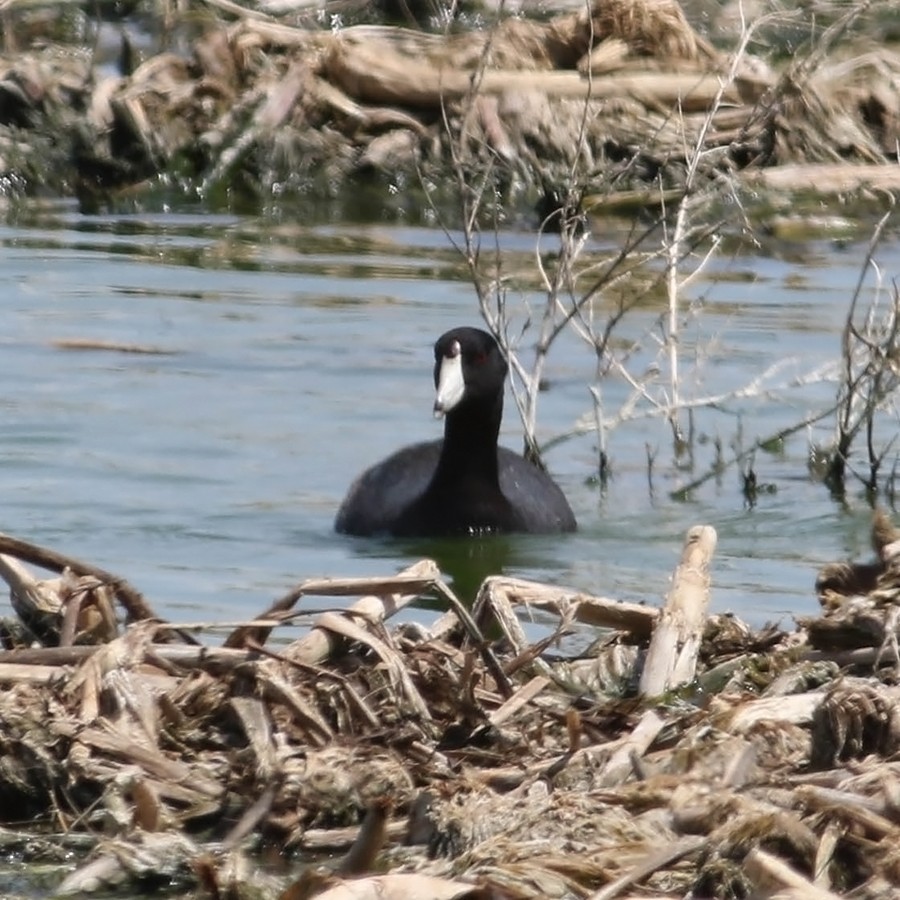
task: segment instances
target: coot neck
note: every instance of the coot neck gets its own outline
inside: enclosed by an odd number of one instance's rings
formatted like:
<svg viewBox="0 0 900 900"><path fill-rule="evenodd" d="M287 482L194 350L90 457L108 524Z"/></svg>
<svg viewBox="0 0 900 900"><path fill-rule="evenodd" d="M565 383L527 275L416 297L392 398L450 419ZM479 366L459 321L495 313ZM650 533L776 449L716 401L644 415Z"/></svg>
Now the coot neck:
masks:
<svg viewBox="0 0 900 900"><path fill-rule="evenodd" d="M499 484L497 447L502 414L503 398L501 393L495 401L465 402L446 415L443 446L434 479L457 478L461 475L477 476L495 487Z"/></svg>

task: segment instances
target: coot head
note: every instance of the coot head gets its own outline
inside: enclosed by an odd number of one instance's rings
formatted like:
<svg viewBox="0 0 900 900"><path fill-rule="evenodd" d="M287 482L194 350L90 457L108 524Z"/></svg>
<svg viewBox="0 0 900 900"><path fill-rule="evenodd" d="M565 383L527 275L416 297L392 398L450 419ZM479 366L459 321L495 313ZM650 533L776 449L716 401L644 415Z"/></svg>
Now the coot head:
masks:
<svg viewBox="0 0 900 900"><path fill-rule="evenodd" d="M462 327L451 330L440 337L435 344L434 382L436 390L434 413L438 417L460 410L477 406L502 404L503 388L508 369L507 364L494 338L485 331L469 327Z"/></svg>

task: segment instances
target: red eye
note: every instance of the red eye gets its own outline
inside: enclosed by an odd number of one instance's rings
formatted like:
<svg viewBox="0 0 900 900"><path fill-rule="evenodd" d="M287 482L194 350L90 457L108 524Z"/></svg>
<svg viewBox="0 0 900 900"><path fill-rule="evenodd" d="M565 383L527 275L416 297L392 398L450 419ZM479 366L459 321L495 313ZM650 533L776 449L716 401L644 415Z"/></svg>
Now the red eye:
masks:
<svg viewBox="0 0 900 900"><path fill-rule="evenodd" d="M478 352L473 356L472 361L475 365L482 365L487 359L487 352Z"/></svg>

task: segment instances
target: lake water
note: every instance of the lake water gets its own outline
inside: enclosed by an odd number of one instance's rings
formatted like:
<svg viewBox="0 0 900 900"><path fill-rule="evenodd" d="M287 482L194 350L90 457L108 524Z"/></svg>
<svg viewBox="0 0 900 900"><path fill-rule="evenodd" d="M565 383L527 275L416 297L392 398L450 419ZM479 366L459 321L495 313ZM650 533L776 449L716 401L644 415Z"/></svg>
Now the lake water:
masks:
<svg viewBox="0 0 900 900"><path fill-rule="evenodd" d="M589 435L555 446L546 460L576 510L581 530L572 536L527 536L445 543L350 539L333 533L331 521L346 488L358 471L403 444L437 436L441 425L432 418L431 343L449 326L480 323L474 295L461 261L440 229L383 225L307 225L233 216L170 213L84 216L70 203L19 208L0 231L0 294L4 316L0 362L2 530L113 570L137 586L160 615L181 622L247 619L307 576L384 575L426 555L434 555L465 595L486 574L501 571L655 605L663 596L685 532L694 523L714 524L720 536L713 572L713 611L731 611L757 624L815 611L813 580L820 563L868 554L869 508L856 484L840 503L806 469L809 435L805 431L755 458L758 479L775 487L748 508L735 469L704 483L682 501L670 493L708 469L716 435L728 450L739 432L745 446L827 404L837 389L832 382L790 383L838 355L840 331L865 250L865 243L774 244L753 255L720 257L686 295L702 309L688 319L683 341L684 393L711 394L743 385L781 359L785 367L771 383L779 395L766 402L750 399L696 417L698 444L694 469L671 467L671 438L666 424L650 417L622 425L608 438L614 477L603 490L596 483L596 439ZM539 417L541 439L565 430L590 409L594 357L572 336L552 352ZM654 302L629 315L618 334L631 340L650 331L662 308ZM66 348L66 341L133 343L164 351L154 355ZM527 229L501 234L502 246L530 266L535 234ZM522 446L514 405L507 401L503 443ZM900 273L900 247L893 242L878 255L887 277ZM613 412L629 391L621 381L604 382L603 398ZM593 237L587 253L612 249L616 235ZM658 453L651 492L646 467L647 446ZM822 441L830 434L830 418L811 435Z"/></svg>

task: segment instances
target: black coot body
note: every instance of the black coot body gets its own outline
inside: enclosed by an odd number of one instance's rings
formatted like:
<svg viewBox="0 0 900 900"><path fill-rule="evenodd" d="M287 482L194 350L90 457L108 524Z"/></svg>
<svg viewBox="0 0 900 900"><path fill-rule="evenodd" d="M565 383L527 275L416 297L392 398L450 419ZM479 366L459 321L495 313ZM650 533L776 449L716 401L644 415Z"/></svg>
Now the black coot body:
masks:
<svg viewBox="0 0 900 900"><path fill-rule="evenodd" d="M435 415L445 415L444 439L407 446L365 471L351 487L338 512L334 528L339 532L355 535L431 536L517 532L548 533L574 531L577 523L563 492L544 471L497 443L501 419L507 364L493 336L475 328L458 328L445 333L435 344Z"/></svg>

